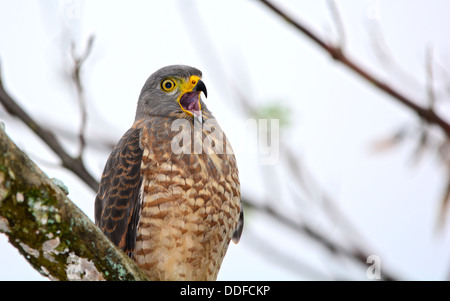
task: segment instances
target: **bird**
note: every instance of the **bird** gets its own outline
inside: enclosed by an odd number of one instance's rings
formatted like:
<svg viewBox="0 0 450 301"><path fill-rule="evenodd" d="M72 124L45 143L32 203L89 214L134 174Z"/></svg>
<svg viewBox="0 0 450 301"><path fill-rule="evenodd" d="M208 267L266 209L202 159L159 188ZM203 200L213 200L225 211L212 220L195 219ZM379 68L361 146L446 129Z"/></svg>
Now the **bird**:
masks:
<svg viewBox="0 0 450 301"><path fill-rule="evenodd" d="M207 98L207 90L200 70L186 65L171 65L160 68L148 77L139 95L134 123L124 134L113 149L105 165L94 204L95 223L111 241L137 263L151 281L207 281L216 280L230 241L238 243L242 233L244 222L238 167L232 148L216 119L202 99L202 92Z"/></svg>

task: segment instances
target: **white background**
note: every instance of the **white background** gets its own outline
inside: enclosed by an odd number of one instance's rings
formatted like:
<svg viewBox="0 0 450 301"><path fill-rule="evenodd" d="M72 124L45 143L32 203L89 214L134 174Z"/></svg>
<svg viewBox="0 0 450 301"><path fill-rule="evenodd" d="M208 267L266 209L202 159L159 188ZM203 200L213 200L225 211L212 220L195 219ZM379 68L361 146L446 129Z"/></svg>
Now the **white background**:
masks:
<svg viewBox="0 0 450 301"><path fill-rule="evenodd" d="M447 229L437 230L442 195L447 184L447 171L433 152L425 153L421 160L413 165L414 138L386 152L378 153L371 151L374 142L388 136L403 126L416 127L419 123L414 113L351 73L330 58L310 41L256 1L173 1L126 1L0 0L0 59L2 76L6 89L33 117L46 126L63 131L77 133L80 117L74 88L67 79L70 65L70 44L74 40L78 54L83 50L90 35L95 35L93 51L84 65L83 74L89 113L88 138L117 141L133 122L137 97L146 78L155 70L170 63L192 65L203 71L209 97L205 101L227 134L236 151L243 193L259 198L276 196L264 178L271 172L282 178L283 166L261 166L258 156L242 145L243 125L248 118L239 108L233 88L234 84L259 108L272 103L289 109L291 122L282 134L320 185L358 229L371 253L380 256L383 265L402 279L423 280L444 280L448 277L450 238ZM444 0L348 1L337 1L345 32L345 49L352 58L421 104L426 104L426 48L432 47L434 60L450 71L450 2ZM241 242L230 246L218 280L291 280L332 279L337 275L350 279L367 280L365 270L338 263L314 244L263 215L249 212ZM95 194L72 174L58 167L58 160L27 128L1 110L0 117L5 123L8 135L50 176L60 179L69 187L71 199L92 219ZM285 1L276 2L329 41L337 41L339 35L326 1ZM0 235L0 280L44 280L7 241L6 235ZM265 250L270 244L322 272L327 277L315 277L293 266L288 267L277 260L278 253ZM90 171L99 179L108 154L106 150L88 150L86 162ZM376 59L374 41L380 42L373 29L377 27L395 63L389 68ZM314 220L316 207L303 204L302 213ZM441 103L441 113L450 118L449 97ZM256 234L268 242L258 245L250 233ZM78 147L68 140L62 140L75 153ZM436 75L436 85L442 86L443 76ZM331 237L339 235L330 229L326 234ZM403 70L401 75L395 71L396 65Z"/></svg>

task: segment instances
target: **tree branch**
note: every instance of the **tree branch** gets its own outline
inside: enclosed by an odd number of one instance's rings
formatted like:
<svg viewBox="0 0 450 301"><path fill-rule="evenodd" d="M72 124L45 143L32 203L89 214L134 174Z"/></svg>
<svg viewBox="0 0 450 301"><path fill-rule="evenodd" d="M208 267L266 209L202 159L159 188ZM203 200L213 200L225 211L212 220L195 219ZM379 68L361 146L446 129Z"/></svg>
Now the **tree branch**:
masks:
<svg viewBox="0 0 450 301"><path fill-rule="evenodd" d="M369 72L353 60L346 56L340 47L329 44L308 28L298 21L289 16L279 8L267 0L258 0L263 4L281 17L287 22L305 35L324 50L335 60L341 63L379 89L391 96L399 102L415 112L418 116L430 124L434 124L441 128L447 137L450 137L450 124L446 121L430 108L425 108L417 105L418 102L412 100Z"/></svg>
<svg viewBox="0 0 450 301"><path fill-rule="evenodd" d="M94 36L90 36L86 48L81 55L77 55L75 49L75 43L72 43L71 50L71 54L74 66L73 67L72 74L71 78L75 85L77 93L78 102L80 110L81 116L81 122L78 136L80 145L79 148L79 154L77 158L82 159L83 155L86 145L85 133L87 124L87 113L85 96L81 76L81 70L92 49L93 44L94 40Z"/></svg>
<svg viewBox="0 0 450 301"><path fill-rule="evenodd" d="M9 139L4 130L0 130L0 231L7 235L11 244L15 246L30 264L43 275L53 280L147 280L147 278L131 259L115 246L85 214L68 199L61 189L57 186Z"/></svg>

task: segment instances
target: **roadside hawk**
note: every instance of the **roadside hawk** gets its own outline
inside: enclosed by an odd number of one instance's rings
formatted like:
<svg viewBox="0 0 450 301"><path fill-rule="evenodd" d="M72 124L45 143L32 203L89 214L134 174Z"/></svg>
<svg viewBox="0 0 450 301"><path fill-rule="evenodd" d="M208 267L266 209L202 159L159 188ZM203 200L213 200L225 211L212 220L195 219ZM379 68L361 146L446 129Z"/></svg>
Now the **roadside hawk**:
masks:
<svg viewBox="0 0 450 301"><path fill-rule="evenodd" d="M161 68L150 76L145 83L139 96L134 124L123 136L113 150L106 163L95 202L95 221L108 238L131 257L147 274L151 280L215 280L230 241L239 242L243 226L243 214L240 196L240 185L236 160L228 141L214 117L201 98L201 93L208 94L200 71L190 66L174 65Z"/></svg>

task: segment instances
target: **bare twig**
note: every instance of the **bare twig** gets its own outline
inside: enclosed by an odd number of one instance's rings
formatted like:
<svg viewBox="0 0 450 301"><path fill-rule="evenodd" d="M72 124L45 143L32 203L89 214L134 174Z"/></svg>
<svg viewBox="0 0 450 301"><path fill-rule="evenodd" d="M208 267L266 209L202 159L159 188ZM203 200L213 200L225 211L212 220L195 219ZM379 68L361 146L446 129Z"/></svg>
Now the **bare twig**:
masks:
<svg viewBox="0 0 450 301"><path fill-rule="evenodd" d="M96 192L99 184L87 170L81 158L73 158L68 154L52 132L44 128L37 122L6 92L0 74L0 101L7 111L12 115L22 120L44 143L48 145L61 160L63 166L71 171L81 179Z"/></svg>
<svg viewBox="0 0 450 301"><path fill-rule="evenodd" d="M390 75L394 76L399 79L407 85L414 87L420 86L419 81L415 78L406 70L400 66L396 60L393 56L384 38L384 36L376 18L371 20L371 30L369 34L371 43L371 49L374 53L378 60L382 65L384 70L386 70Z"/></svg>
<svg viewBox="0 0 450 301"><path fill-rule="evenodd" d="M427 77L426 83L427 87L427 91L428 105L430 110L433 110L435 104L436 96L435 98L434 81L433 60L433 50L431 44L427 49L426 53L425 66Z"/></svg>
<svg viewBox="0 0 450 301"><path fill-rule="evenodd" d="M441 128L447 137L450 137L450 124L446 121L433 110L419 106L417 101L414 101L397 90L371 73L359 64L345 55L340 47L332 45L326 42L315 33L300 22L295 20L271 2L267 0L258 0L263 4L281 17L287 22L306 36L325 51L335 60L339 62L382 91L393 97L393 98L413 111L421 118L431 124L436 125Z"/></svg>
<svg viewBox="0 0 450 301"><path fill-rule="evenodd" d="M450 202L450 180L449 180L446 187L443 195L441 201L441 206L439 212L438 224L439 228L443 228L444 225L446 221L448 215L448 211ZM447 176L448 179L450 179L450 176Z"/></svg>
<svg viewBox="0 0 450 301"><path fill-rule="evenodd" d="M319 185L317 181L314 177L302 163L301 159L296 156L296 154L289 145L283 145L284 155L289 170L293 179L300 184L308 198L315 201L320 205L330 222L339 224L346 236L352 238L352 244L367 245L364 241L363 236L357 231L357 227L353 225L351 221L346 217L335 202ZM313 195L320 191L320 196L316 197ZM355 259L361 259L360 257Z"/></svg>
<svg viewBox="0 0 450 301"><path fill-rule="evenodd" d="M335 243L325 235L312 228L308 225L295 220L295 221L288 217L279 213L276 209L269 205L261 205L247 199L243 199L244 205L245 206L254 210L267 214L282 224L301 233L305 234L310 238L321 244L327 250L334 255L339 255L357 262L366 267L366 260L370 254L360 248L355 246L351 248L345 248ZM394 280L398 278L385 270L384 268L383 279L386 280Z"/></svg>
<svg viewBox="0 0 450 301"><path fill-rule="evenodd" d="M334 21L336 27L338 32L339 38L338 42L340 49L344 49L346 43L346 39L344 27L341 16L340 15L339 10L336 4L335 0L328 0L327 2Z"/></svg>
<svg viewBox="0 0 450 301"><path fill-rule="evenodd" d="M87 123L87 115L85 95L81 77L81 70L84 63L87 58L91 52L94 40L94 36L90 36L86 48L82 54L78 56L75 52L75 45L76 44L72 43L71 51L71 55L74 62L72 73L72 79L75 83L80 110L81 116L81 122L78 136L80 145L79 148L78 158L81 159L83 155L86 144L85 136L85 132Z"/></svg>
<svg viewBox="0 0 450 301"><path fill-rule="evenodd" d="M258 231L254 231L248 228L245 230L246 240L250 246L264 255L269 259L280 265L284 266L287 270L291 270L295 273L301 272L302 276L310 280L328 280L333 277L331 275L327 275L317 269L306 262L299 261L299 259L287 254L281 250L270 244L271 237L266 236L262 237L258 233ZM338 280L335 276L333 280Z"/></svg>

